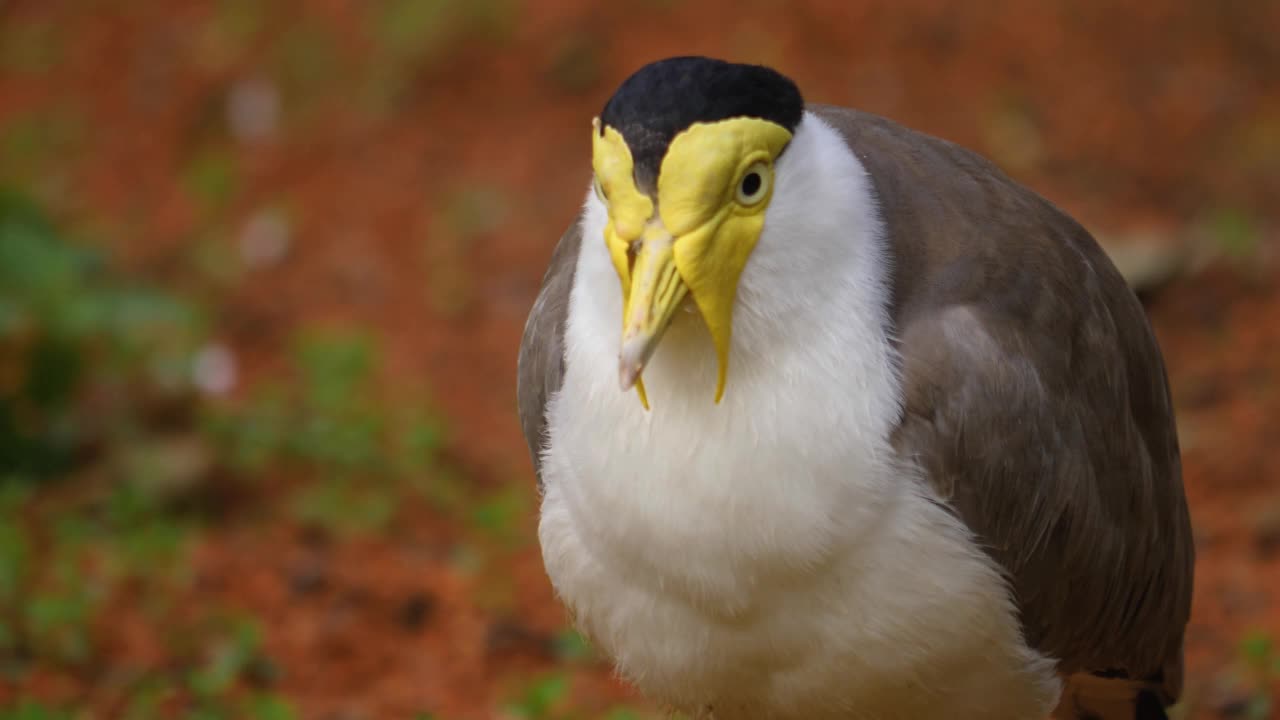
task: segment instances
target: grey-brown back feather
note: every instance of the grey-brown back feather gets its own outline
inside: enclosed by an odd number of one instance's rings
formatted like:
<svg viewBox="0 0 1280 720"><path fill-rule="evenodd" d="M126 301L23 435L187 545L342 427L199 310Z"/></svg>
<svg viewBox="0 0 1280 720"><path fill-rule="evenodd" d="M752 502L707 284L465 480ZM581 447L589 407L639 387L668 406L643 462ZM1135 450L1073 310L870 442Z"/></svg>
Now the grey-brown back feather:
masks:
<svg viewBox="0 0 1280 720"><path fill-rule="evenodd" d="M892 259L892 329L900 352L905 411L893 440L899 452L913 461L1009 576L1027 639L1037 649L1060 660L1062 673L1119 671L1135 681L1155 682L1168 703L1181 692L1183 630L1189 617L1194 553L1165 367L1141 305L1096 242L1078 223L974 153L875 116L837 108L811 107L841 132L870 175L885 222Z"/></svg>
<svg viewBox="0 0 1280 720"><path fill-rule="evenodd" d="M579 222L575 221L563 235L554 250L540 290L525 326L518 358L517 389L517 406L523 432L541 489L541 454L546 438L546 403L561 386L564 373L564 335L581 238Z"/></svg>

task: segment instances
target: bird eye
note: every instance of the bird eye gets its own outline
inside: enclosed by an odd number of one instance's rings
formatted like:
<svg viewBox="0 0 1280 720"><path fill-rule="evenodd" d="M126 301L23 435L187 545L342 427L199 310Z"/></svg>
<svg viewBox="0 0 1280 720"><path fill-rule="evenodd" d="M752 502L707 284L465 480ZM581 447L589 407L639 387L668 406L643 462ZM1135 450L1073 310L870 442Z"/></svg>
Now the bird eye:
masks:
<svg viewBox="0 0 1280 720"><path fill-rule="evenodd" d="M768 192L768 168L762 163L756 163L749 167L739 183L737 191L737 201L744 205L754 205L762 201Z"/></svg>
<svg viewBox="0 0 1280 720"><path fill-rule="evenodd" d="M593 189L598 199L603 203L607 205L608 204L608 200L605 194L602 184L598 178L593 178Z"/></svg>

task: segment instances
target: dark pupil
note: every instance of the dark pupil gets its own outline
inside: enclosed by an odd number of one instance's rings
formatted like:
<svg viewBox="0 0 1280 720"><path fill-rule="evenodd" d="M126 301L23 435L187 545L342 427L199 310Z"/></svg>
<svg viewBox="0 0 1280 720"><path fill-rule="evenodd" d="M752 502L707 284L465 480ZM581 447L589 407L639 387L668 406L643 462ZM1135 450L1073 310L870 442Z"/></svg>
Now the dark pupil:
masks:
<svg viewBox="0 0 1280 720"><path fill-rule="evenodd" d="M752 172L745 176L742 181L741 188L743 195L748 196L752 196L759 191L762 183L762 179L758 173Z"/></svg>

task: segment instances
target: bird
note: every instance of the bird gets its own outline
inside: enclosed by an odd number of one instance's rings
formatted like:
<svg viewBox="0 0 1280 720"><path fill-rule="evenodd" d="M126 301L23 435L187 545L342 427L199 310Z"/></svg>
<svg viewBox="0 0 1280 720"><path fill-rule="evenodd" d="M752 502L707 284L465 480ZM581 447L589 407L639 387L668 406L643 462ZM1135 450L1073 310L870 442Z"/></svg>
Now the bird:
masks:
<svg viewBox="0 0 1280 720"><path fill-rule="evenodd" d="M591 123L591 181L579 212L556 245L524 328L517 369L517 411L533 462L540 506L537 533L547 577L576 628L641 694L670 710L713 719L1020 720L1051 717L1108 720L1165 718L1182 691L1184 633L1190 617L1194 551L1167 370L1142 304L1090 233L1068 214L973 151L867 112L806 101L794 81L771 67L683 55L648 63L623 80Z"/></svg>

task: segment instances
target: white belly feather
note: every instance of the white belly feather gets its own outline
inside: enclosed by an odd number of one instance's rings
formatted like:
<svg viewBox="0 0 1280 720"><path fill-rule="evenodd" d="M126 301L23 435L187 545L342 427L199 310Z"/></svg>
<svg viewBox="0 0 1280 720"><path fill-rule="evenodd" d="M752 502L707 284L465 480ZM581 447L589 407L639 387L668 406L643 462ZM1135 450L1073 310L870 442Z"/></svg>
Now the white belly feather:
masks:
<svg viewBox="0 0 1280 720"><path fill-rule="evenodd" d="M540 538L548 574L582 631L647 695L690 713L711 705L719 718L957 718L1025 720L1046 717L1059 692L1051 663L1024 646L1004 583L958 522L939 505L922 496L917 481L903 476L851 477L840 467L858 467L857 458L803 457L786 451L787 433L738 456L743 444L732 437L703 438L697 458L667 452L706 428L661 426L658 405L651 421L598 397L570 413L553 411L553 450L547 455ZM560 403L576 401L568 383Z"/></svg>
<svg viewBox="0 0 1280 720"><path fill-rule="evenodd" d="M715 356L698 316L677 317L644 374L652 412L616 385L622 297L601 238L604 210L589 198L566 337L567 376L547 409L549 441L541 469L545 487L539 533L548 575L582 631L648 696L693 713L712 706L718 720L860 718L1024 720L1047 717L1060 692L1052 662L1025 646L1005 583L961 523L929 495L928 485L897 462L887 441L900 400L883 318L883 273L875 254L873 211L848 199L868 196L861 170L829 128L808 116L783 159L799 156L809 170L828 161L830 171L809 187L779 163L776 193L837 193L830 203L850 206L851 217L827 217L804 238L806 218L783 218L798 236L786 254L767 228L738 287L744 306L773 308L785 318L735 310L733 347L725 399L714 405ZM835 268L827 256L803 254L804 244L841 231L849 266ZM843 308L840 323L822 322L816 304Z"/></svg>

